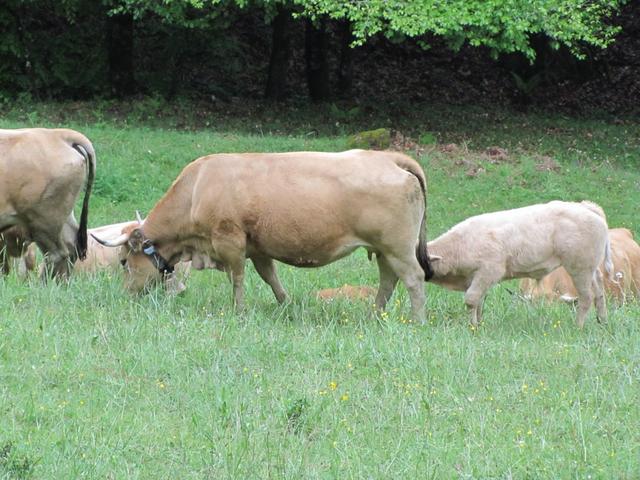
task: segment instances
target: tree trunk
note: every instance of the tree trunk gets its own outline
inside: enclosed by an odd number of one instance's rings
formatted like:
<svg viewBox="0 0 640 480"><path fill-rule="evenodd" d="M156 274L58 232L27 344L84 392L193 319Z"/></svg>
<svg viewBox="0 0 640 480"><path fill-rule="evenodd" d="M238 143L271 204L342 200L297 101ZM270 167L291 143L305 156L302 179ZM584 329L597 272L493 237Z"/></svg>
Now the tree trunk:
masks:
<svg viewBox="0 0 640 480"><path fill-rule="evenodd" d="M341 96L346 96L350 94L353 81L353 49L350 45L353 39L350 22L346 20L342 20L339 25L340 49L340 59L338 67L337 78L338 79L337 86L338 91Z"/></svg>
<svg viewBox="0 0 640 480"><path fill-rule="evenodd" d="M107 34L109 77L112 93L119 98L134 93L136 89L134 74L133 49L133 33L134 23L133 16L129 14L121 14L117 15L108 16L106 24Z"/></svg>
<svg viewBox="0 0 640 480"><path fill-rule="evenodd" d="M287 96L287 77L291 52L290 44L291 16L289 11L282 5L278 5L278 12L272 23L272 45L267 83L265 93L266 99L281 100Z"/></svg>
<svg viewBox="0 0 640 480"><path fill-rule="evenodd" d="M316 102L328 100L330 96L329 69L327 58L328 36L326 30L326 19L322 18L316 27L311 19L306 21L305 38L305 56L306 64L307 82L311 99Z"/></svg>

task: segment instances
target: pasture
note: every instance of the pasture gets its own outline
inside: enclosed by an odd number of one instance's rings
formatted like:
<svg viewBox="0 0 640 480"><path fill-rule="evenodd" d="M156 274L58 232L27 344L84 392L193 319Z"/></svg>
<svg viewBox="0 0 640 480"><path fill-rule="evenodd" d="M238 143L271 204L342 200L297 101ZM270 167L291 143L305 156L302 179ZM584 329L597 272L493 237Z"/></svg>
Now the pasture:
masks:
<svg viewBox="0 0 640 480"><path fill-rule="evenodd" d="M231 285L219 271L192 272L183 296L167 298L160 289L138 298L124 292L118 272L73 277L68 284L22 281L13 274L0 280L0 478L123 478L140 479L259 478L637 478L640 474L640 303L609 307L609 324L597 325L593 309L582 332L575 327L573 307L522 300L514 282L500 284L488 293L482 327L471 330L461 294L427 284L427 326L418 326L407 320L409 301L400 284L386 313L376 318L368 302L340 300L324 303L315 298L316 290L344 285L377 285L377 267L360 252L322 269L297 269L279 264L279 274L293 301L279 308L270 290L248 265L246 287L247 314L235 316L231 308ZM427 121L438 138L438 145L407 152L421 161L428 179L428 236L429 240L470 215L556 199L596 201L606 210L610 227L627 226L640 238L640 172L640 127L631 123L482 113L469 110L437 121L437 115ZM170 122L123 122L110 118L57 117L48 110L38 115L12 114L0 120L0 128L64 125L87 134L97 150L98 167L90 214L90 227L132 219L136 208L146 215L187 162L206 153L238 151L344 150L348 131L319 128L313 136L305 125L245 130L231 124L188 131L175 129ZM417 137L422 127L414 123L405 127Z"/></svg>

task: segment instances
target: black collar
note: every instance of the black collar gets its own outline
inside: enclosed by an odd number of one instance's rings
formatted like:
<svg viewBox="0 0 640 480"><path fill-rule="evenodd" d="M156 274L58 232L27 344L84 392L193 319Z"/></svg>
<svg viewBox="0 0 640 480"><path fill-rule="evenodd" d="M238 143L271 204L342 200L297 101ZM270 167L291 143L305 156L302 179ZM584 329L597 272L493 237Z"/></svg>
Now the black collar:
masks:
<svg viewBox="0 0 640 480"><path fill-rule="evenodd" d="M150 260L158 270L160 272L165 275L171 275L174 271L174 267L170 265L168 261L157 252L154 245L150 241L144 248L143 246L143 252Z"/></svg>

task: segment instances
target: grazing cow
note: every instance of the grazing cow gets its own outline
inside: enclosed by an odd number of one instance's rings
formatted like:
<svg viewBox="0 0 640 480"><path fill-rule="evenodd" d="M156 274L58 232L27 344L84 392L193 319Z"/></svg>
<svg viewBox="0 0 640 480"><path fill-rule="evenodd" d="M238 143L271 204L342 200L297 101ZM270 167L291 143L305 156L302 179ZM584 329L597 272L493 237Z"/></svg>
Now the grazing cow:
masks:
<svg viewBox="0 0 640 480"><path fill-rule="evenodd" d="M141 225L143 220L139 219L135 221L125 222L88 229L88 249L86 259L77 262L75 266L75 272L92 273L102 269L114 269L121 266L120 248L109 248L95 239L107 240L119 237L126 228ZM184 282L189 275L192 264L195 269L212 268L222 268L213 262L203 258L198 257L191 261L178 263L175 268L175 275L171 275L164 278L164 286L169 293L178 294L186 289Z"/></svg>
<svg viewBox="0 0 640 480"><path fill-rule="evenodd" d="M553 201L546 204L539 204L511 210L489 213L472 217L462 222L428 244L434 274L431 281L450 289L465 291L465 302L471 311L471 322L475 327L481 319L481 308L486 293L491 286L505 279L528 277L538 279L560 266L564 266L572 278L578 292L578 305L576 323L581 329L595 294L595 302L598 318L604 322L606 314L602 275L597 267L604 260L607 273L611 274L611 256L606 219L600 207L590 202L576 203Z"/></svg>
<svg viewBox="0 0 640 480"><path fill-rule="evenodd" d="M316 293L317 298L324 301L330 301L339 298L343 298L351 300L366 300L373 297L376 292L375 288L368 286L354 286L346 284L341 287L325 289L321 290Z"/></svg>
<svg viewBox="0 0 640 480"><path fill-rule="evenodd" d="M425 176L419 164L410 157L394 152L352 150L340 153L303 152L264 154L218 154L199 158L187 166L149 214L143 225L127 228L120 238L104 244L112 246L124 245L128 288L139 291L171 270L177 261L199 255L223 264L232 281L235 307L242 310L245 259L250 258L262 279L270 285L278 302L284 302L287 296L276 274L274 259L297 267L320 267L343 257L362 246L376 255L380 276L380 286L376 300L377 307L383 309L400 278L409 291L414 319L423 322L425 298L423 282L431 273L425 242Z"/></svg>
<svg viewBox="0 0 640 480"><path fill-rule="evenodd" d="M625 228L609 229L609 236L611 248L615 282L605 276L604 281L604 289L609 293L620 303L624 303L627 293L640 298L640 247L633 238L632 232ZM530 279L522 279L520 283L521 291L528 297L532 298L543 297L550 300L559 299L568 302L574 302L578 295L570 276L564 268L560 267L538 281ZM600 265L600 271L603 272L604 266Z"/></svg>
<svg viewBox="0 0 640 480"><path fill-rule="evenodd" d="M29 238L35 242L44 254L49 271L56 276L66 276L69 271L69 264L86 255L88 206L95 170L95 153L91 142L83 135L75 131L66 129L35 129L0 130L0 232L14 226L20 226ZM73 215L74 204L80 190L86 181L86 185L79 227Z"/></svg>
<svg viewBox="0 0 640 480"><path fill-rule="evenodd" d="M27 232L20 226L11 227L0 234L0 271L5 275L9 273L11 268L11 257L18 259L20 273L25 275L34 270L36 265L36 245L29 241Z"/></svg>

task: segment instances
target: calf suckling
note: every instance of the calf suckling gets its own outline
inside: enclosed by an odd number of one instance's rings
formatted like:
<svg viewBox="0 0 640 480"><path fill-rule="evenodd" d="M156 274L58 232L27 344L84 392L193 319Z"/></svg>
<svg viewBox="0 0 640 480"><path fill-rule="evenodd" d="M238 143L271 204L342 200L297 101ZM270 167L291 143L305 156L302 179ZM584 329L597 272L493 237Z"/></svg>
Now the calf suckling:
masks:
<svg viewBox="0 0 640 480"><path fill-rule="evenodd" d="M376 256L380 277L380 285L376 298L377 308L384 308L399 279L406 285L410 297L413 317L418 321L424 321L425 293L424 282L430 275L425 236L425 214L426 182L422 169L414 159L400 153L356 150L339 153L304 152L281 153L219 154L198 158L187 166L141 225L128 227L119 238L105 243L110 246L122 246L128 287L137 291L171 273L176 262L196 258L208 258L225 267L233 286L233 297L236 308L242 309L245 260L249 257L263 281L269 284L278 302L284 302L287 295L276 273L274 260L298 267L319 267L338 260L361 246Z"/></svg>
<svg viewBox="0 0 640 480"><path fill-rule="evenodd" d="M481 320L482 303L488 290L502 280L525 277L539 279L560 266L564 267L572 279L577 291L578 301L576 323L581 329L591 305L594 300L598 319L604 321L607 315L603 288L603 277L598 267L603 261L608 275L612 272L611 253L606 219L602 210L598 205L586 201L580 203L553 201L552 202L474 216L456 225L435 240L427 242L433 273L432 282L451 289L465 292L464 299L471 313L471 322L475 327Z"/></svg>

